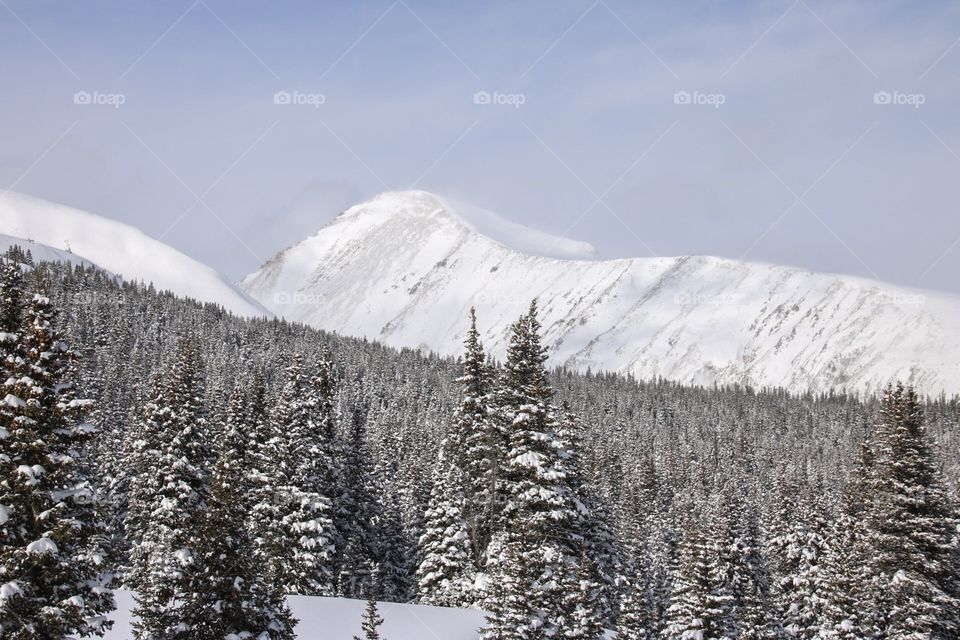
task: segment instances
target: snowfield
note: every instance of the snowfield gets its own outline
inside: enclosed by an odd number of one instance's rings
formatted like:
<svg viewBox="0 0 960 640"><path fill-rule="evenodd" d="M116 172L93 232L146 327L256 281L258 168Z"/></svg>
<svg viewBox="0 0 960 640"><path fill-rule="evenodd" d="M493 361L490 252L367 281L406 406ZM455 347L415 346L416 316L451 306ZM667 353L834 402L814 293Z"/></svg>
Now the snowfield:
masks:
<svg viewBox="0 0 960 640"><path fill-rule="evenodd" d="M241 282L242 288L276 314L323 329L378 340L394 346L419 348L454 355L461 354L468 309L475 305L485 345L497 358L504 358L510 325L536 296L552 365L627 373L646 379L658 377L699 385L734 383L784 387L793 391L840 389L872 392L898 377L929 394L960 391L960 296L903 288L855 277L814 273L794 268L701 256L599 260L572 259L590 254L590 246L508 224L488 213L462 215L439 197L424 191L386 193L345 211L311 237L278 254Z"/></svg>
<svg viewBox="0 0 960 640"><path fill-rule="evenodd" d="M15 242L30 250L37 260L64 260L75 263L85 261L126 279L151 283L159 290L168 290L178 295L218 304L238 315L250 317L272 315L216 271L131 226L80 210L20 194L8 192L0 196L0 246L6 247Z"/></svg>
<svg viewBox="0 0 960 640"><path fill-rule="evenodd" d="M478 611L391 603L380 603L379 610L384 622L380 629L383 640L477 640L479 630L485 623L484 614ZM366 605L365 601L330 598L293 596L288 599L294 616L298 619L297 634L300 640L350 640L355 636L362 637L361 626L362 614ZM131 617L130 612L134 605L133 593L119 590L116 594L117 610L110 616L116 621L112 630L105 635L105 640L128 640L132 639Z"/></svg>

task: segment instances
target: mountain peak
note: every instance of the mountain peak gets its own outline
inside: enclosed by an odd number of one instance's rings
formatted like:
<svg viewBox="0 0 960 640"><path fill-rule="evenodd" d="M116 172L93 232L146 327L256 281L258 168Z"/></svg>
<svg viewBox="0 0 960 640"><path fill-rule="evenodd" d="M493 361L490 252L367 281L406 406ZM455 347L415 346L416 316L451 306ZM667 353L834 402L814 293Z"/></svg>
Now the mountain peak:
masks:
<svg viewBox="0 0 960 640"><path fill-rule="evenodd" d="M349 208L340 215L344 217L351 217L365 215L374 215L430 217L444 216L457 219L457 216L440 196L424 190L403 190L383 192L359 204Z"/></svg>
<svg viewBox="0 0 960 640"><path fill-rule="evenodd" d="M383 223L391 219L431 221L465 229L485 237L506 247L532 255L564 259L590 259L596 256L597 250L589 243L558 236L511 221L491 211L423 190L404 190L383 192L343 212L337 219L360 218L366 219L370 224Z"/></svg>
<svg viewBox="0 0 960 640"><path fill-rule="evenodd" d="M321 328L383 341L393 346L419 348L454 355L461 352L467 311L474 307L485 329L483 339L489 353L502 359L509 343L511 325L533 298L539 299L544 337L553 364L578 369L617 371L645 378L662 377L686 383L707 385L737 383L759 386L781 386L794 391L840 389L877 390L898 377L931 394L960 385L960 299L950 295L913 291L862 279L704 256L602 260L582 260L592 247L517 225L495 214L423 191L388 192L351 208L313 236L282 253L241 282L246 291L277 314Z"/></svg>

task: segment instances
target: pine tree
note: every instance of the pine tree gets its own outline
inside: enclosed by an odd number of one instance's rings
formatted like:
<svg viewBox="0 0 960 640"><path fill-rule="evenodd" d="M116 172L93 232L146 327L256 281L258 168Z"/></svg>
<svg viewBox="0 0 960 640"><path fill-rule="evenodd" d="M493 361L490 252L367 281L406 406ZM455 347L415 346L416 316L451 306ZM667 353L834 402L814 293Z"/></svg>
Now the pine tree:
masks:
<svg viewBox="0 0 960 640"><path fill-rule="evenodd" d="M445 441L441 447L441 456L434 471L433 485L426 515L426 531L419 541L422 559L416 571L421 603L440 606L463 607L475 605L475 597L473 593L474 573L466 520L463 513L463 474L459 466L448 455L449 441Z"/></svg>
<svg viewBox="0 0 960 640"><path fill-rule="evenodd" d="M828 574L826 568L828 545L825 529L826 524L813 506L802 505L785 531L770 542L778 558L778 572L779 578L774 586L775 600L784 631L788 637L809 640L820 637L828 628Z"/></svg>
<svg viewBox="0 0 960 640"><path fill-rule="evenodd" d="M379 628L385 620L379 615L377 601L372 597L368 597L362 624L362 629L365 637L361 638L354 636L354 640L383 640L380 635Z"/></svg>
<svg viewBox="0 0 960 640"><path fill-rule="evenodd" d="M592 637L592 630L614 625L614 602L617 596L617 576L620 570L619 551L602 501L590 488L585 474L583 429L579 418L565 402L563 409L563 416L557 434L562 452L562 459L572 508L572 515L566 535L575 549L574 558L579 558L580 566L575 573L579 575L578 600L574 605L578 609L577 617L584 625L580 631L572 630L582 637Z"/></svg>
<svg viewBox="0 0 960 640"><path fill-rule="evenodd" d="M153 398L145 407L143 425L130 463L137 472L131 481L130 500L126 531L132 545L131 571L127 582L137 591L135 634L142 639L190 638L189 632L181 624L181 609L188 591L187 576L193 564L197 541L191 534L190 524L206 507L208 484L206 469L209 463L210 451L206 441L207 424L203 404L204 395L202 366L197 346L190 341L182 341L166 370L154 383Z"/></svg>
<svg viewBox="0 0 960 640"><path fill-rule="evenodd" d="M653 614L648 591L639 574L634 580L634 584L625 590L621 604L617 621L617 637L621 640L649 640L656 637L656 623Z"/></svg>
<svg viewBox="0 0 960 640"><path fill-rule="evenodd" d="M257 539L261 555L269 563L271 575L286 593L305 595L333 595L332 561L335 543L330 497L320 493L327 481L329 464L324 435L315 419L313 395L303 368L302 358L298 353L286 371L286 380L275 409L270 418L270 438L260 456L260 470L266 477L261 480L260 501L255 518L263 528Z"/></svg>
<svg viewBox="0 0 960 640"><path fill-rule="evenodd" d="M513 327L499 398L500 417L509 445L504 467L503 490L506 500L503 510L507 548L517 555L515 560L494 560L494 580L516 585L520 592L507 597L507 602L523 606L521 610L513 612L502 610L492 619L491 625L513 624L520 619L520 627L514 631L524 637L538 638L556 636L563 622L571 619L569 594L570 582L563 580L578 562L578 543L573 534L576 528L578 506L576 498L572 493L564 460L567 456L551 404L552 393L545 368L546 352L540 342L536 303L532 302L529 311ZM508 630L492 625L484 638L495 638ZM519 564L521 571L516 572L512 564ZM504 572L514 572L509 581Z"/></svg>
<svg viewBox="0 0 960 640"><path fill-rule="evenodd" d="M248 440L244 430L245 400L243 392L236 392L232 398L225 431L212 480L207 510L193 517L193 538L197 540L194 561L188 572L186 597L180 616L182 622L194 640L221 640L225 638L256 638L260 640L293 640L295 623L283 599L283 595L263 573L260 565L249 552L252 544L245 522L249 507L249 484L244 459Z"/></svg>
<svg viewBox="0 0 960 640"><path fill-rule="evenodd" d="M376 512L378 507L371 489L372 468L370 453L365 441L366 414L358 402L353 408L349 434L341 446L342 463L335 514L335 529L338 533L337 596L351 598L359 598L374 592L372 581L377 553L375 532L371 529L378 516Z"/></svg>
<svg viewBox="0 0 960 640"><path fill-rule="evenodd" d="M380 601L409 603L415 597L415 566L412 559L415 554L415 543L407 536L402 519L402 515L396 494L385 490L384 484L381 480L377 494L384 497L378 503L376 517L373 524L375 551L372 576L372 591Z"/></svg>
<svg viewBox="0 0 960 640"><path fill-rule="evenodd" d="M484 609L488 612L486 625L481 632L481 639L486 640L528 640L547 637L543 623L543 611L531 605L529 588L536 578L528 563L524 562L518 542L509 542L505 533L495 534L490 546L493 578Z"/></svg>
<svg viewBox="0 0 960 640"><path fill-rule="evenodd" d="M16 336L20 333L23 308L24 287L23 276L20 265L14 260L6 259L0 261L0 339L0 343L12 346L16 341Z"/></svg>
<svg viewBox="0 0 960 640"><path fill-rule="evenodd" d="M692 515L688 517L685 534L673 580L673 587L660 636L662 640L714 640L720 637L723 611L718 607L714 597L715 579L715 558L701 524Z"/></svg>
<svg viewBox="0 0 960 640"><path fill-rule="evenodd" d="M748 489L739 482L723 489L718 505L722 512L712 514L711 518L715 523L709 544L713 558L713 587L710 600L710 607L717 611L721 635L748 640L759 640L775 635L775 626L771 618L771 606L769 592L769 576L762 552L762 537L756 511L746 500Z"/></svg>
<svg viewBox="0 0 960 640"><path fill-rule="evenodd" d="M558 626L558 637L574 640L598 640L604 637L607 620L600 614L609 607L608 599L609 594L605 588L598 580L598 572L592 559L584 553L577 564L569 563L564 565L560 580L564 593L562 602L564 611L563 619Z"/></svg>
<svg viewBox="0 0 960 640"><path fill-rule="evenodd" d="M460 402L454 413L449 457L451 462L463 470L463 515L466 521L468 539L471 547L471 561L478 570L485 564L487 548L500 518L499 479L505 456L505 442L497 428L492 406L493 374L484 354L477 325L475 310L471 308L469 318L470 324L464 344L465 350L462 366L462 375L456 380L462 387Z"/></svg>
<svg viewBox="0 0 960 640"><path fill-rule="evenodd" d="M825 538L827 543L823 560L825 599L824 604L826 628L823 635L844 640L860 640L868 635L866 625L871 613L864 604L867 600L865 585L869 582L865 564L870 551L864 543L866 511L870 501L870 479L873 475L874 455L868 441L861 444L859 456L852 468L845 484L843 498L835 516L826 528Z"/></svg>
<svg viewBox="0 0 960 640"><path fill-rule="evenodd" d="M873 614L869 622L883 638L925 638L938 639L955 638L960 632L960 577L952 544L956 520L928 443L922 408L914 391L898 385L886 389L882 401L879 424L873 442L874 457L870 482L870 501L865 513L865 534L863 538L868 579L866 594Z"/></svg>
<svg viewBox="0 0 960 640"><path fill-rule="evenodd" d="M20 275L6 265L0 279L3 362L2 411L0 415L0 565L0 636L17 640L67 637L73 635L102 635L110 625L105 616L114 606L97 540L104 532L96 506L96 490L83 459L97 430L80 420L91 404L79 398L69 374L70 351L54 324L57 315L48 297L35 294L23 310Z"/></svg>

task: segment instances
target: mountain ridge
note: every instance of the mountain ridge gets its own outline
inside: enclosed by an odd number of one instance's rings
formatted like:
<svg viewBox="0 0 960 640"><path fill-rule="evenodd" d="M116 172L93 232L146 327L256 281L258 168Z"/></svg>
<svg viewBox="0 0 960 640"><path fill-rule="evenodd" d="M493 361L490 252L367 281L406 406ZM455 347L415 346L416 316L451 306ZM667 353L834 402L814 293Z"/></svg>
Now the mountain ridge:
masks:
<svg viewBox="0 0 960 640"><path fill-rule="evenodd" d="M9 245L19 239L24 248L45 247L44 253L61 258L75 256L116 275L153 284L157 288L206 302L216 303L241 316L268 316L273 315L214 269L153 238L135 227L85 211L19 193L5 192L0 195L0 235L7 237L5 241Z"/></svg>
<svg viewBox="0 0 960 640"><path fill-rule="evenodd" d="M425 192L389 192L348 209L305 240L281 252L240 283L249 294L280 316L324 329L452 355L459 354L469 307L476 307L487 346L499 358L504 354L510 323L537 297L552 364L579 369L608 370L647 378L659 376L691 384L741 384L783 387L793 391L841 389L873 392L898 376L930 393L960 389L960 296L910 289L851 276L824 274L771 264L742 262L714 256L597 260L558 258L529 253L483 235L441 198Z"/></svg>

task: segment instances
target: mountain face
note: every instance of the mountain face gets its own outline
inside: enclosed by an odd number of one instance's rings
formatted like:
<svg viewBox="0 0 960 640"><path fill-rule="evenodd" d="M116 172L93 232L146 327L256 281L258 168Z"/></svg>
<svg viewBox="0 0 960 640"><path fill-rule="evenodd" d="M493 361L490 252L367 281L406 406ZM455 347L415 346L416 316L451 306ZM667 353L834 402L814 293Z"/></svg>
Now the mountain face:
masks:
<svg viewBox="0 0 960 640"><path fill-rule="evenodd" d="M9 192L0 196L0 244L4 249L11 244L18 244L31 251L36 259L59 260L79 263L84 261L129 280L152 282L157 289L207 302L213 302L240 316L271 316L269 312L214 270L131 226L83 211L20 194Z"/></svg>
<svg viewBox="0 0 960 640"><path fill-rule="evenodd" d="M897 377L930 394L960 391L960 297L897 287L854 277L819 274L792 268L702 256L605 260L562 259L524 253L488 237L441 199L426 192L387 193L347 210L311 237L278 254L240 285L270 310L287 319L346 334L455 355L461 352L469 307L475 306L486 347L498 358L504 357L511 324L536 296L552 364L574 368L613 371L703 385L732 383L783 387L793 391L843 389L871 392ZM507 226L510 234L536 234L536 244L562 254L571 242Z"/></svg>

